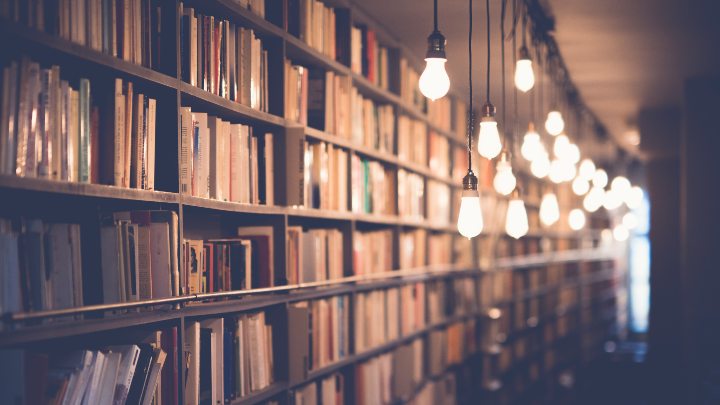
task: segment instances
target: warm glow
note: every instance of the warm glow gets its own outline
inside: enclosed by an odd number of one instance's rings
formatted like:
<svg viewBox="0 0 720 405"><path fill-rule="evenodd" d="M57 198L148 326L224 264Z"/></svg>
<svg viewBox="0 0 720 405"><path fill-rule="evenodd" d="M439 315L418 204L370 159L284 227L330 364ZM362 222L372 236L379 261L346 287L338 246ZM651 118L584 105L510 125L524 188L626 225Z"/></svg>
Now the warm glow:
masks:
<svg viewBox="0 0 720 405"><path fill-rule="evenodd" d="M419 79L419 88L422 94L433 101L443 97L448 93L450 86L450 80L445 68L446 58L425 58L426 66Z"/></svg>
<svg viewBox="0 0 720 405"><path fill-rule="evenodd" d="M556 158L563 159L566 155L566 149L570 143L569 138L564 134L559 134L555 139L553 146L553 152Z"/></svg>
<svg viewBox="0 0 720 405"><path fill-rule="evenodd" d="M606 172L602 169L597 169L594 174L592 179L593 185L594 187L598 187L603 188L607 185L608 181L608 177Z"/></svg>
<svg viewBox="0 0 720 405"><path fill-rule="evenodd" d="M634 209L639 208L642 203L643 198L644 194L643 190L638 186L633 186L624 196L625 203L630 209Z"/></svg>
<svg viewBox="0 0 720 405"><path fill-rule="evenodd" d="M593 187L588 193L585 197L583 201L583 206L587 212L594 212L598 210L603 204L605 191L599 187Z"/></svg>
<svg viewBox="0 0 720 405"><path fill-rule="evenodd" d="M626 228L630 230L634 229L639 225L637 216L633 213L629 212L624 215L622 219L622 223Z"/></svg>
<svg viewBox="0 0 720 405"><path fill-rule="evenodd" d="M506 160L501 160L497 163L496 170L496 174L494 178L493 184L496 191L503 195L508 195L515 189L516 183L516 179L513 174L511 164Z"/></svg>
<svg viewBox="0 0 720 405"><path fill-rule="evenodd" d="M573 164L577 164L580 160L580 151L577 145L573 143L569 143L565 148L563 154L562 159L570 162Z"/></svg>
<svg viewBox="0 0 720 405"><path fill-rule="evenodd" d="M554 193L546 193L543 197L541 203L539 211L540 219L544 226L550 226L557 222L560 217L559 206L557 198Z"/></svg>
<svg viewBox="0 0 720 405"><path fill-rule="evenodd" d="M622 196L617 190L611 188L611 189L605 192L603 202L603 206L608 210L613 210L618 208L622 205L623 201Z"/></svg>
<svg viewBox="0 0 720 405"><path fill-rule="evenodd" d="M580 163L579 172L580 177L587 181L591 181L595 174L596 168L594 162L590 159L586 158Z"/></svg>
<svg viewBox="0 0 720 405"><path fill-rule="evenodd" d="M476 190L464 190L462 195L457 225L459 233L463 236L468 238L472 238L480 234L483 228L483 222L481 204L479 195Z"/></svg>
<svg viewBox="0 0 720 405"><path fill-rule="evenodd" d="M627 240L629 236L629 232L627 228L622 224L617 224L619 225L616 225L612 232L613 232L613 236L617 242L622 242Z"/></svg>
<svg viewBox="0 0 720 405"><path fill-rule="evenodd" d="M488 159L493 159L501 152L502 146L496 120L489 118L483 118L480 124L480 129L478 143L478 151L480 155Z"/></svg>
<svg viewBox="0 0 720 405"><path fill-rule="evenodd" d="M552 111L548 113L548 115L545 124L546 131L551 135L554 136L561 134L564 129L565 124L561 114L559 111Z"/></svg>
<svg viewBox="0 0 720 405"><path fill-rule="evenodd" d="M515 71L514 80L516 87L523 92L529 91L534 85L535 80L532 65L532 61L529 59L519 59L516 63L516 67Z"/></svg>
<svg viewBox="0 0 720 405"><path fill-rule="evenodd" d="M611 189L615 190L619 192L622 197L628 192L629 192L632 186L629 180L623 176L617 176L612 180L611 185Z"/></svg>
<svg viewBox="0 0 720 405"><path fill-rule="evenodd" d="M523 200L518 198L519 199L513 199L509 201L506 217L506 224L505 229L507 234L513 238L518 239L523 236L526 235L529 229L527 214Z"/></svg>
<svg viewBox="0 0 720 405"><path fill-rule="evenodd" d="M550 169L551 164L549 160L547 152L543 151L531 162L531 171L534 176L538 178L543 178L549 175Z"/></svg>
<svg viewBox="0 0 720 405"><path fill-rule="evenodd" d="M524 158L529 161L534 161L544 149L541 143L540 136L534 129L533 127L530 127L524 136L523 143L521 147L521 153Z"/></svg>
<svg viewBox="0 0 720 405"><path fill-rule="evenodd" d="M585 195L589 190L590 188L590 183L579 175L579 176L574 179L572 183L572 189L575 194L579 196Z"/></svg>
<svg viewBox="0 0 720 405"><path fill-rule="evenodd" d="M551 162L549 175L552 182L556 183L560 183L572 180L575 176L577 171L575 166L572 162L564 160L556 159Z"/></svg>
<svg viewBox="0 0 720 405"><path fill-rule="evenodd" d="M580 230L584 227L586 222L586 218L584 212L580 209L576 208L571 210L568 217L568 222L571 229L576 231Z"/></svg>

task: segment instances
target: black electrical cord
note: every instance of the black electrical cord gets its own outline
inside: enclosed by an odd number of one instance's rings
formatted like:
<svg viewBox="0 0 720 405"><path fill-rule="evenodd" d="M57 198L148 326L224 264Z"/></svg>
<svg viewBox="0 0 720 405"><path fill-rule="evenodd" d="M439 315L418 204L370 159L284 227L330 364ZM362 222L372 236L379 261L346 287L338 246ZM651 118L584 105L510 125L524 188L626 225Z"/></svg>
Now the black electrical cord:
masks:
<svg viewBox="0 0 720 405"><path fill-rule="evenodd" d="M472 31L473 25L472 4L472 0L468 0L469 8L468 49L468 72L469 94L468 131L467 135L468 155L468 171L470 171L472 167L472 148L473 126L473 96L472 73Z"/></svg>
<svg viewBox="0 0 720 405"><path fill-rule="evenodd" d="M490 38L490 9L489 0L486 0L486 14L487 36L487 69L486 76L487 80L486 81L486 100L489 105L490 103L490 76L491 56L490 45L491 47Z"/></svg>

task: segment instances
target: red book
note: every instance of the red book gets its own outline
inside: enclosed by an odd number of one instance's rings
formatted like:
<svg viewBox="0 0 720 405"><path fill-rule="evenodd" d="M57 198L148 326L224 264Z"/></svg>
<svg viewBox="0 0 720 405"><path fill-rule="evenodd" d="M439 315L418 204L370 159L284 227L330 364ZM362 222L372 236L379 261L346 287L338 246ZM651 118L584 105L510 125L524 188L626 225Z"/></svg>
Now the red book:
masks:
<svg viewBox="0 0 720 405"><path fill-rule="evenodd" d="M374 83L376 79L376 63L375 59L376 49L376 36L373 30L367 29L367 55L366 55L368 62L368 80Z"/></svg>

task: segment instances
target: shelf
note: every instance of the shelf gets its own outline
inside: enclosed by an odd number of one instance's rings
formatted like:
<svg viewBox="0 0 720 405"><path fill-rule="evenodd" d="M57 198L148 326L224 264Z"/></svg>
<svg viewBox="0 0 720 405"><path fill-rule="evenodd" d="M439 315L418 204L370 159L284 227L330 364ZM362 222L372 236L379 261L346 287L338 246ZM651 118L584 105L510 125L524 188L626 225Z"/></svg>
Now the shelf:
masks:
<svg viewBox="0 0 720 405"><path fill-rule="evenodd" d="M129 200L164 203L179 203L178 194L167 192L118 187L107 185L73 182L6 175L0 175L0 189L13 190L18 190L57 194L62 194L80 197L93 197L109 199Z"/></svg>
<svg viewBox="0 0 720 405"><path fill-rule="evenodd" d="M0 20L0 31L9 47L28 47L20 50L33 49L41 49L47 52L58 54L65 58L69 58L74 63L67 68L77 70L80 64L88 63L124 76L130 79L148 82L174 90L177 86L178 79L140 65L134 64L112 56L52 35L33 29L12 21ZM14 39L10 42L8 38Z"/></svg>

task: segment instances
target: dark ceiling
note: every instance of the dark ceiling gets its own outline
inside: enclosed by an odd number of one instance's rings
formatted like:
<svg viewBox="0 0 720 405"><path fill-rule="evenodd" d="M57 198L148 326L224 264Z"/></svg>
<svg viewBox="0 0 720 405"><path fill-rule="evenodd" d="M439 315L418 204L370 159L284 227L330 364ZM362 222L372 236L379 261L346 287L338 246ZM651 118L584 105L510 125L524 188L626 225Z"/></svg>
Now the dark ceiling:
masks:
<svg viewBox="0 0 720 405"><path fill-rule="evenodd" d="M546 12L555 18L555 37L572 79L585 102L605 126L614 140L628 150L633 151L634 122L638 111L643 108L681 104L683 81L688 77L720 71L720 25L717 21L720 14L720 0L540 0ZM355 5L363 10L395 38L420 57L424 55L426 44L425 39L432 29L432 0L351 0ZM468 57L467 53L468 1L439 0L439 27L448 40L448 68L454 92L467 97ZM473 77L476 104L484 101L486 52L485 37L485 2L474 0ZM491 99L501 109L499 25L501 0L490 0L492 52ZM511 43L507 41L506 49L508 115L512 113L512 59ZM614 154L614 143L592 141L592 155L609 160ZM528 96L519 94L521 122L527 120ZM510 30L510 14L505 29Z"/></svg>

